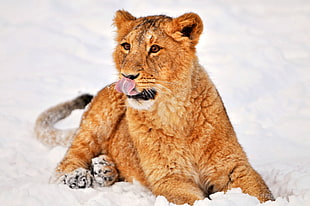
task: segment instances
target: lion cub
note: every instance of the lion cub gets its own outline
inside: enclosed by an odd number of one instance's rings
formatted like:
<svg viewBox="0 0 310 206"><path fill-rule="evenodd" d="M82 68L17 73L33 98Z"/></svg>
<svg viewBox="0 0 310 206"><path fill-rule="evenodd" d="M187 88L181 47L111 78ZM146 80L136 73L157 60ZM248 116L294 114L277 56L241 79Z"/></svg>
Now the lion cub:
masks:
<svg viewBox="0 0 310 206"><path fill-rule="evenodd" d="M121 180L130 181L137 180L152 191L154 195L163 195L170 201L177 204L192 203L219 191L226 191L232 188L240 187L243 192L255 196L261 201L273 200L273 196L261 177L251 166L242 148L237 140L236 135L227 115L221 99L214 85L198 61L196 54L195 47L203 30L203 23L199 16L193 13L188 13L176 18L161 15L137 18L123 10L117 11L114 23L117 28L116 47L114 53L114 60L119 76L119 80L101 90L92 100L90 96L85 95L50 109L40 115L36 123L36 132L39 139L49 145L66 144L72 142L65 156L56 169L54 180L67 185L72 188L82 188L94 186L107 186ZM56 122L69 115L72 110L78 108L83 108L90 100L91 102L83 117L79 128L73 136L72 130L65 134L53 127Z"/></svg>

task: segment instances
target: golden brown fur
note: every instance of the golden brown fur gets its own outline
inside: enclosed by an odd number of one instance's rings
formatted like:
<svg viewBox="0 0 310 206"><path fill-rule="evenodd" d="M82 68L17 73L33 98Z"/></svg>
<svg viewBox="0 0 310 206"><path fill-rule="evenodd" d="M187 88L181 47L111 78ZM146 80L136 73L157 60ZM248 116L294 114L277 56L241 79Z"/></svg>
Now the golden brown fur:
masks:
<svg viewBox="0 0 310 206"><path fill-rule="evenodd" d="M117 30L117 44L114 54L114 61L121 78L128 76L123 80L135 85L133 92L151 91L156 91L156 95L147 96L147 100L129 97L115 90L115 84L107 86L98 93L83 116L80 127L66 155L56 169L57 177L63 180L71 173L79 168L90 169L92 158L103 154L111 158L119 174L119 180L123 179L127 181L137 180L147 187L156 195L164 195L169 201L179 204L187 203L192 204L196 201L218 191L226 191L231 188L240 187L244 192L257 197L261 202L274 199L271 193L259 174L252 168L242 148L238 142L235 133L227 115L221 99L214 85L203 68L199 65L195 50L195 46L203 29L203 25L199 16L193 13L188 13L176 18L172 18L165 16L153 16L137 18L125 11L118 11L114 20Z"/></svg>

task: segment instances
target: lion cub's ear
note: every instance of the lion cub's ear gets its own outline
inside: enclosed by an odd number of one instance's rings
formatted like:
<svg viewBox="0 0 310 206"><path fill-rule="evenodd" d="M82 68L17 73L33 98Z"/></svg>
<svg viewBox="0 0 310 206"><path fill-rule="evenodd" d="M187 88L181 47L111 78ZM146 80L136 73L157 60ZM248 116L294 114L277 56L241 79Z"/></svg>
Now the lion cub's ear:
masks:
<svg viewBox="0 0 310 206"><path fill-rule="evenodd" d="M114 24L117 28L117 34L116 41L121 41L121 40L124 36L128 34L128 32L132 29L134 21L137 19L128 12L124 10L118 10L116 13L114 20Z"/></svg>
<svg viewBox="0 0 310 206"><path fill-rule="evenodd" d="M124 10L118 10L116 13L114 20L114 24L115 24L118 30L122 29L125 23L126 24L127 24L135 20L136 20L136 18L128 12Z"/></svg>
<svg viewBox="0 0 310 206"><path fill-rule="evenodd" d="M180 41L187 41L189 40L192 44L194 46L198 43L199 37L201 34L203 30L203 24L201 19L197 14L193 13L187 13L179 17L173 19L170 25L168 25L167 30L168 28L168 32L175 40Z"/></svg>

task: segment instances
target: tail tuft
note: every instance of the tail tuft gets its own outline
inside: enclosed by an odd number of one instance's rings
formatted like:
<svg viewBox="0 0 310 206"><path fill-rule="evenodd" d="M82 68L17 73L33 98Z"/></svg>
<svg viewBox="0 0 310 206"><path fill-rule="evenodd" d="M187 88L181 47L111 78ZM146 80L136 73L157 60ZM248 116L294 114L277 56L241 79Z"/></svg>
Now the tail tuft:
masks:
<svg viewBox="0 0 310 206"><path fill-rule="evenodd" d="M72 101L74 102L75 106L75 108L80 109L82 109L86 107L86 105L88 105L91 101L93 99L93 95L88 94L84 94L82 95L81 95L77 97L73 100Z"/></svg>

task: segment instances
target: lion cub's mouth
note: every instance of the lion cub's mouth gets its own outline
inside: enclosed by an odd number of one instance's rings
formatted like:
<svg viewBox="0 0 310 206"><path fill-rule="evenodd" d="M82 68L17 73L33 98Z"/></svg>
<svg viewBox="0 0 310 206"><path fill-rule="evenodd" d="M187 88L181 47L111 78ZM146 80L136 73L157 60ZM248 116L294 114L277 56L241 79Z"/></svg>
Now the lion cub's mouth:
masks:
<svg viewBox="0 0 310 206"><path fill-rule="evenodd" d="M156 90L152 88L150 89L143 89L142 92L138 92L136 88L136 82L128 78L124 77L118 81L117 82L115 86L116 91L126 94L128 98L130 98L138 100L148 100L155 99L156 94L157 94Z"/></svg>

